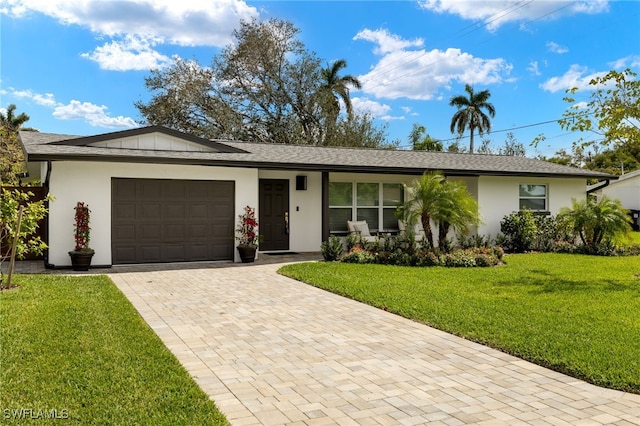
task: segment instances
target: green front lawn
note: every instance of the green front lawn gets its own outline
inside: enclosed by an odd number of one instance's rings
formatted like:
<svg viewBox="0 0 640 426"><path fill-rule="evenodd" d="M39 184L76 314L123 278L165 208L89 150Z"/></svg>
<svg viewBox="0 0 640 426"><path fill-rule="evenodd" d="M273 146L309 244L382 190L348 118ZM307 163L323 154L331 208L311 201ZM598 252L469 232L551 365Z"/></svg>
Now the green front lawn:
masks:
<svg viewBox="0 0 640 426"><path fill-rule="evenodd" d="M21 287L0 293L0 424L24 424L32 420L40 424L59 424L62 419L81 424L228 425L226 419L144 321L124 296L106 276L85 276L17 275L13 281Z"/></svg>
<svg viewBox="0 0 640 426"><path fill-rule="evenodd" d="M286 265L280 270L282 274L424 323L456 335L494 347L519 357L604 387L640 393L640 257L606 257L545 253L535 254L512 254L505 257L506 265L487 268L404 267L323 262Z"/></svg>

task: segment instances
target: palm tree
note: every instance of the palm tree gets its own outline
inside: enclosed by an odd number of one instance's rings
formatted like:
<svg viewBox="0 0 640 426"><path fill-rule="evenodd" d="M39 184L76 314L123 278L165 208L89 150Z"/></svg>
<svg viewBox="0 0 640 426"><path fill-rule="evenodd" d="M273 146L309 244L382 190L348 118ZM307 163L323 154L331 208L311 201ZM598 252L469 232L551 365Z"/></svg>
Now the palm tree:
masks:
<svg viewBox="0 0 640 426"><path fill-rule="evenodd" d="M360 82L354 75L350 75L339 76L341 70L347 67L347 63L344 59L337 60L330 66L321 70L321 84L318 91L319 103L327 119L327 133L331 134L336 125L340 109L339 99L343 100L347 114L351 118L353 111L349 91L350 86L360 90L362 86Z"/></svg>
<svg viewBox="0 0 640 426"><path fill-rule="evenodd" d="M439 172L425 172L422 177L409 186L405 185L407 200L400 209L404 220L408 227L417 220L421 222L429 248L435 247L433 231L431 225L431 220L438 225L438 247L446 251L446 237L449 230L453 229L461 233L467 233L471 227L480 223L477 201L468 192L465 185L461 182L449 181Z"/></svg>
<svg viewBox="0 0 640 426"><path fill-rule="evenodd" d="M444 148L442 142L432 138L429 134L426 133L426 128L418 123L414 123L411 131L409 135L409 140L411 144L414 151L420 150L431 151L436 151L441 152Z"/></svg>
<svg viewBox="0 0 640 426"><path fill-rule="evenodd" d="M429 248L434 248L434 239L431 224L431 219L438 211L438 201L441 191L442 182L444 182L444 176L436 172L425 172L421 178L409 186L405 184L405 189L407 196L407 200L401 209L405 217L405 223L410 224L415 223L417 218L422 225Z"/></svg>
<svg viewBox="0 0 640 426"><path fill-rule="evenodd" d="M9 133L16 132L21 128L24 123L31 118L23 112L16 116L13 112L17 109L15 104L10 104L7 109L6 115L0 112L0 125L4 127Z"/></svg>
<svg viewBox="0 0 640 426"><path fill-rule="evenodd" d="M489 117L495 117L495 110L492 104L487 102L488 99L491 95L489 90L484 90L475 94L473 87L467 84L465 90L469 96L459 95L451 98L449 105L458 107L457 112L452 117L450 129L453 134L455 129L460 136L468 128L470 132L470 152L473 153L474 149L474 133L477 128L481 136L486 132L490 132L491 124ZM483 112L483 108L488 112L489 116Z"/></svg>
<svg viewBox="0 0 640 426"><path fill-rule="evenodd" d="M604 242L610 243L617 238L628 234L631 230L631 220L626 209L622 205L620 200L616 199L612 199L605 195L596 201L592 198L580 201L572 200L572 204L571 208L565 207L560 210L559 217L567 221L572 228L578 235L583 245L591 252L596 252L599 246Z"/></svg>
<svg viewBox="0 0 640 426"><path fill-rule="evenodd" d="M471 230L471 228L480 224L479 210L477 202L468 191L465 184L459 182L446 180L442 182L441 190L437 202L437 210L433 217L438 226L438 247L444 250L447 248L447 235L450 229L460 234L467 235Z"/></svg>

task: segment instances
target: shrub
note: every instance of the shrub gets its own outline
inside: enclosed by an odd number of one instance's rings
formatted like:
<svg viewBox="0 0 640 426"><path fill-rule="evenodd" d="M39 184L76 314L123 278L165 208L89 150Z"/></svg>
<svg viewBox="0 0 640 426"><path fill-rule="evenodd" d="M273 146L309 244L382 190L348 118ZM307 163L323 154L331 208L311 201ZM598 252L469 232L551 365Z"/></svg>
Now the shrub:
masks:
<svg viewBox="0 0 640 426"><path fill-rule="evenodd" d="M500 223L501 231L504 236L504 241L501 241L506 249L511 252L523 252L531 250L535 241L537 230L536 222L531 211L526 209L519 212L514 212L504 217Z"/></svg>
<svg viewBox="0 0 640 426"><path fill-rule="evenodd" d="M475 257L474 253L470 251L466 250L457 250L453 252L445 254L445 266L450 267L476 267Z"/></svg>
<svg viewBox="0 0 640 426"><path fill-rule="evenodd" d="M357 263L361 264L374 263L375 258L373 254L359 247L353 247L350 251L341 258L341 261L347 263Z"/></svg>
<svg viewBox="0 0 640 426"><path fill-rule="evenodd" d="M485 247L489 247L491 244L491 238L487 236L478 235L474 235L466 237L460 235L457 239L458 241L458 246L463 249Z"/></svg>
<svg viewBox="0 0 640 426"><path fill-rule="evenodd" d="M321 244L321 252L323 257L325 261L336 261L342 256L343 252L343 244L341 238L334 236L330 236L329 239Z"/></svg>

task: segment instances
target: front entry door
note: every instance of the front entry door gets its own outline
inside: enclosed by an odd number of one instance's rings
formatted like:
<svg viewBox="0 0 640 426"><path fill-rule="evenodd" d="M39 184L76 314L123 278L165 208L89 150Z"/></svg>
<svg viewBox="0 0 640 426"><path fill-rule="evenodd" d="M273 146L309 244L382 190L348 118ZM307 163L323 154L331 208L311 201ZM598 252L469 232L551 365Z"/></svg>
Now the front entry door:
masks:
<svg viewBox="0 0 640 426"><path fill-rule="evenodd" d="M283 250L289 250L289 180L275 179L261 179L259 185L259 232L262 237L260 248L261 251Z"/></svg>

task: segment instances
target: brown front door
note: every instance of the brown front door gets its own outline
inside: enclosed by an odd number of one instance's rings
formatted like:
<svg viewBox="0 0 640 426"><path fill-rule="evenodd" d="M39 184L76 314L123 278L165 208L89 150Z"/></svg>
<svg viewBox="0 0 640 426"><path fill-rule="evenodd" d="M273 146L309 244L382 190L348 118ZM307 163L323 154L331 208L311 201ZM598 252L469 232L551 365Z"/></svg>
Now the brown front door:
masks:
<svg viewBox="0 0 640 426"><path fill-rule="evenodd" d="M275 179L261 179L259 186L259 231L262 238L260 245L260 251L285 250L289 250L289 180Z"/></svg>

